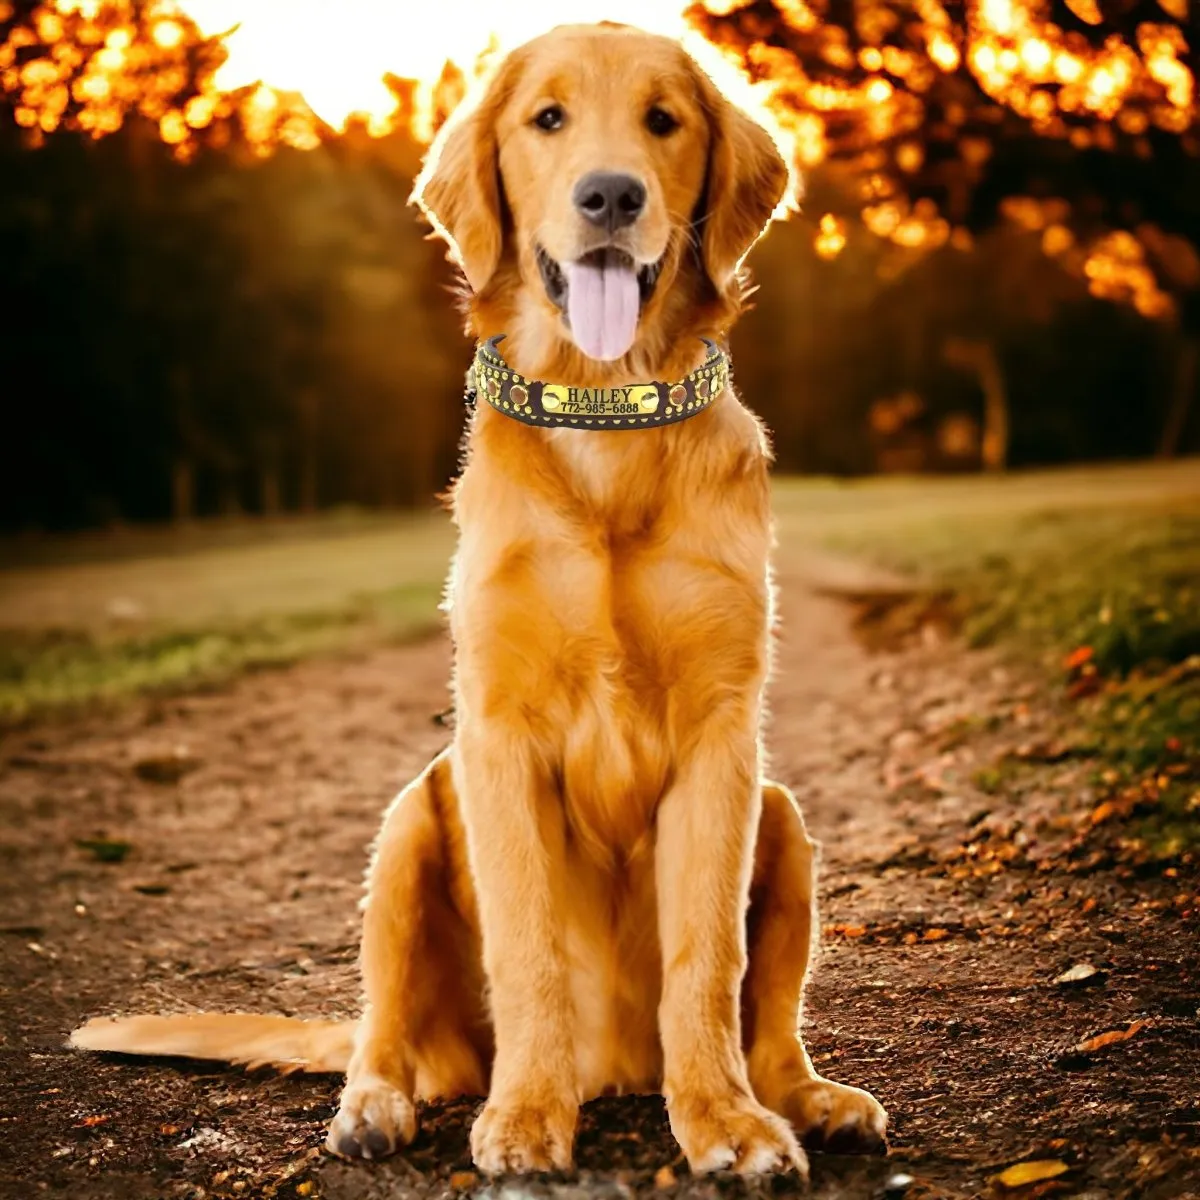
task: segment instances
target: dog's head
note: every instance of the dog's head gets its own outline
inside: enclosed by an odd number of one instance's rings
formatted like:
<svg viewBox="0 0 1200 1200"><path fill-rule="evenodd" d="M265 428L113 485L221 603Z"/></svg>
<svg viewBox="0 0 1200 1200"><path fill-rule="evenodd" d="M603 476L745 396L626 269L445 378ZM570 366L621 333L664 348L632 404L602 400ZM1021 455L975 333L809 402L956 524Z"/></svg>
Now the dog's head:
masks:
<svg viewBox="0 0 1200 1200"><path fill-rule="evenodd" d="M414 195L450 245L478 302L496 289L518 287L531 301L528 309L594 360L622 359L663 318L665 293L686 280L697 300L736 303L739 264L762 231L787 187L788 171L769 134L727 99L676 42L619 25L562 26L512 52L499 66L479 101L452 119L431 150Z"/></svg>

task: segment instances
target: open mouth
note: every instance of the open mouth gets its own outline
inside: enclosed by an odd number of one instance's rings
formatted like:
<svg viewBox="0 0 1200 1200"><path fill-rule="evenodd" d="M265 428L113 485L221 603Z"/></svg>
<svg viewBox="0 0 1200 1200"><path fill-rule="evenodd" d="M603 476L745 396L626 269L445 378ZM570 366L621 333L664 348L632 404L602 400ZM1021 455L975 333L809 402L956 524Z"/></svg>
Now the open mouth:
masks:
<svg viewBox="0 0 1200 1200"><path fill-rule="evenodd" d="M567 307L568 279L563 267L539 245L535 247L538 266L547 295L556 306L565 311ZM603 269L622 269L632 271L635 264L631 255L614 247L605 247L590 252L578 260L578 264ZM666 257L665 253L657 262L646 264L635 270L640 305L645 305L654 293Z"/></svg>
<svg viewBox="0 0 1200 1200"><path fill-rule="evenodd" d="M639 267L628 253L613 247L599 248L572 262L557 262L538 245L536 255L540 273L548 297L563 313L573 339L584 353L597 360L608 361L622 357L633 344L640 310L653 294L662 270L663 258Z"/></svg>

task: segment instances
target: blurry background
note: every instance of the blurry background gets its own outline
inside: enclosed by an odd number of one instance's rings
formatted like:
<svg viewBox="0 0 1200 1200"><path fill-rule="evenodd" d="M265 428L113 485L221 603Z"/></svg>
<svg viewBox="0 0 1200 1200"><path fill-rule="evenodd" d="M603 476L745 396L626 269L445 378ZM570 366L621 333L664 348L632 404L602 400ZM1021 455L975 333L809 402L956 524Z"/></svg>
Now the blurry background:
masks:
<svg viewBox="0 0 1200 1200"><path fill-rule="evenodd" d="M37 4L0 2L0 250L6 298L0 341L5 368L0 523L9 532L357 506L423 506L454 472L467 346L449 290L452 272L406 202L425 143L459 98L498 17L469 2L407 17L403 5L66 0ZM637 6L641 25L682 29L705 63L753 80L737 97L771 109L806 180L802 212L775 226L752 259L762 291L733 338L739 381L775 432L780 467L805 472L955 471L1181 453L1200 447L1196 362L1200 173L1188 0L972 0L711 1L688 10L665 0ZM531 32L571 14L532 7L522 17ZM390 56L421 78L381 73Z"/></svg>
<svg viewBox="0 0 1200 1200"><path fill-rule="evenodd" d="M456 471L468 345L453 298L454 274L407 200L424 151L440 125L496 54L562 20L610 17L679 36L733 98L772 122L805 182L801 209L776 222L751 259L761 290L733 337L739 384L774 431L781 476L777 489L781 571L798 570L818 543L884 562L953 591L974 639L1020 639L1055 656L1088 646L1101 673L1188 663L1200 646L1200 443L1197 354L1200 331L1200 146L1195 89L1197 14L1187 0L712 0L559 0L502 7L476 0L41 0L0 0L0 362L0 724L77 704L221 681L245 669L435 629L452 532L432 501ZM1155 694L1186 724L1175 685Z"/></svg>

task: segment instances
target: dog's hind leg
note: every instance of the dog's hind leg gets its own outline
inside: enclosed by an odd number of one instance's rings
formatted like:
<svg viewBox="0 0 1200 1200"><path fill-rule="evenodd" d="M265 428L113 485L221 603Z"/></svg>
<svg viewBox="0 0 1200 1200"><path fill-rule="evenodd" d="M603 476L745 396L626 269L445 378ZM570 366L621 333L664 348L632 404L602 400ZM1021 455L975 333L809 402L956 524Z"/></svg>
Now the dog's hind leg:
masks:
<svg viewBox="0 0 1200 1200"><path fill-rule="evenodd" d="M814 913L814 849L795 801L786 788L769 782L764 786L748 921L748 966L743 987L743 1030L751 1085L760 1102L789 1120L808 1148L844 1153L862 1153L882 1151L887 1118L883 1107L866 1091L825 1080L815 1070L800 1038L799 1025L803 986L809 963Z"/></svg>
<svg viewBox="0 0 1200 1200"><path fill-rule="evenodd" d="M485 1093L491 1054L491 1033L484 1004L484 984L475 906L448 758L443 754L397 798L386 815L368 873L361 958L366 1007L358 1029L343 1096L326 1140L330 1151L348 1157L380 1158L413 1139L416 1129L415 1099Z"/></svg>

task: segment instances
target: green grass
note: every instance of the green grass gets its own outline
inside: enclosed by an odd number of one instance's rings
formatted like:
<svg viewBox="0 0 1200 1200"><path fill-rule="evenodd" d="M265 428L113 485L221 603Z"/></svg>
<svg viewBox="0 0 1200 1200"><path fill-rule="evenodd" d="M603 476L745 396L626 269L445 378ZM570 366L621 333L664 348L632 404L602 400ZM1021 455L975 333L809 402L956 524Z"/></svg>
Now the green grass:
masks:
<svg viewBox="0 0 1200 1200"><path fill-rule="evenodd" d="M1135 835L1163 857L1200 842L1200 462L1017 475L1005 479L898 480L813 490L789 482L780 489L779 506L785 538L809 540L910 577L918 594L949 592L969 643L998 647L1039 667L1047 683L1078 699L1083 751L1096 760L1103 791L1128 798L1137 792L1151 801L1132 805ZM1001 767L986 767L975 781L985 792L1007 784Z"/></svg>
<svg viewBox="0 0 1200 1200"><path fill-rule="evenodd" d="M117 701L141 694L175 692L223 683L244 671L289 663L318 654L341 653L417 636L438 626L438 604L452 542L448 521L435 513L348 522L345 518L187 530L176 536L160 530L116 535L106 559L102 537L50 539L25 556L25 564L0 571L0 725Z"/></svg>
<svg viewBox="0 0 1200 1200"><path fill-rule="evenodd" d="M413 636L437 625L436 607L453 541L446 517L431 512L400 517L342 513L311 520L212 522L182 530L154 529L1 542L0 599L0 723L151 692L174 691L226 681L242 671ZM1163 676L1163 669L1200 652L1200 464L1191 462L1018 474L1004 478L884 479L853 483L782 478L774 488L782 559L816 543L916 576L921 586L951 589L969 638L1039 658L1057 673L1064 653L1090 645L1098 671L1124 680L1122 729L1138 732L1146 747L1169 737L1194 714L1191 683Z"/></svg>
<svg viewBox="0 0 1200 1200"><path fill-rule="evenodd" d="M1047 508L1037 511L960 517L947 515L932 523L917 522L883 545L852 537L838 539L842 548L867 553L894 568L933 577L953 589L962 605L967 639L978 646L1008 642L1053 653L1090 646L1096 667L1105 674L1125 675L1141 665L1178 663L1200 652L1200 500L1189 505L1169 508L1156 504L1114 510L1068 511Z"/></svg>
<svg viewBox="0 0 1200 1200"><path fill-rule="evenodd" d="M1082 646L1091 647L1099 671L1123 676L1144 665L1177 663L1200 653L1200 463L1194 462L1019 475L998 479L901 480L817 490L789 481L779 488L777 501L783 538L807 539L899 572L928 588L948 587L955 593L969 641L975 644L1010 644L1026 652L1060 655Z"/></svg>

